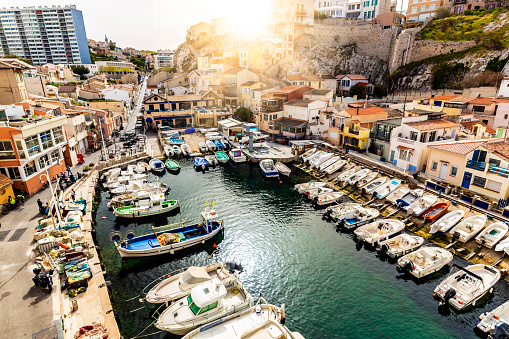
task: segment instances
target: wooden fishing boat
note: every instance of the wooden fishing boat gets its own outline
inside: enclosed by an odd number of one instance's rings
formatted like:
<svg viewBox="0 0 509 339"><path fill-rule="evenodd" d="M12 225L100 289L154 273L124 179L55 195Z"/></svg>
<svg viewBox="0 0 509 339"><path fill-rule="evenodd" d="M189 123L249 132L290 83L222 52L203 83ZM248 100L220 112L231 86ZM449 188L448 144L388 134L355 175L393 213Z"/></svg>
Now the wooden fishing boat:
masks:
<svg viewBox="0 0 509 339"><path fill-rule="evenodd" d="M280 162L276 162L275 167L281 175L288 176L290 176L291 172L291 169L284 164Z"/></svg>
<svg viewBox="0 0 509 339"><path fill-rule="evenodd" d="M223 164L228 162L229 158L227 154L223 151L217 151L215 154L216 157L218 162Z"/></svg>
<svg viewBox="0 0 509 339"><path fill-rule="evenodd" d="M179 164L176 160L171 159L167 159L165 163L166 168L170 171L174 171L174 172L179 170L180 169L180 165Z"/></svg>
<svg viewBox="0 0 509 339"><path fill-rule="evenodd" d="M157 195L151 195L148 199L144 199L136 201L133 205L120 207L115 208L113 213L118 217L125 218L138 218L150 216L157 215L169 212L179 208L179 204L178 200L165 200L164 194Z"/></svg>
<svg viewBox="0 0 509 339"><path fill-rule="evenodd" d="M450 201L446 200L446 201L438 203L434 205L429 209L425 212L423 214L423 219L431 221L435 221L436 220L446 213L446 212L450 205Z"/></svg>

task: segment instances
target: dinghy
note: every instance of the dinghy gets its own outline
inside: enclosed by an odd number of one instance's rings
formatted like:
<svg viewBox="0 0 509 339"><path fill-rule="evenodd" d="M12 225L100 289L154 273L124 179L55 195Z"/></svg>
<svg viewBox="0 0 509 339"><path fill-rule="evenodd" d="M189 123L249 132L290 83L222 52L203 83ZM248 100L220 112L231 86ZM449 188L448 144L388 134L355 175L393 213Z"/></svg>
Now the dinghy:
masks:
<svg viewBox="0 0 509 339"><path fill-rule="evenodd" d="M324 172L329 175L334 173L340 170L347 162L346 160L338 160L338 161L334 163L326 168L325 168Z"/></svg>
<svg viewBox="0 0 509 339"><path fill-rule="evenodd" d="M344 180L344 185L356 185L358 181L365 177L366 176L371 172L369 169L361 169L348 178Z"/></svg>
<svg viewBox="0 0 509 339"><path fill-rule="evenodd" d="M314 198L317 206L326 206L331 204L339 200L344 194L343 192L328 192L324 193L317 194Z"/></svg>
<svg viewBox="0 0 509 339"><path fill-rule="evenodd" d="M230 273L226 266L226 262L221 262L201 267L193 266L189 267L184 271L177 274L169 274L164 276L165 278L150 289L146 294L144 300L150 303L161 303L170 302L188 295L190 290L201 283L217 278L223 282L227 282L238 277L235 273Z"/></svg>
<svg viewBox="0 0 509 339"><path fill-rule="evenodd" d="M425 212L423 214L423 219L430 221L434 221L436 220L446 213L450 205L450 201L446 200L446 201L441 202L434 205Z"/></svg>
<svg viewBox="0 0 509 339"><path fill-rule="evenodd" d="M165 200L164 193L159 195L153 195L146 199L139 200L135 202L130 206L126 206L115 208L113 212L117 217L126 218L138 218L162 214L167 213L176 209L179 208L179 204L178 200Z"/></svg>
<svg viewBox="0 0 509 339"><path fill-rule="evenodd" d="M213 140L213 142L215 146L218 151L220 150L224 150L224 144L220 141L222 140Z"/></svg>
<svg viewBox="0 0 509 339"><path fill-rule="evenodd" d="M138 173L130 175L116 177L108 179L104 184L103 182L103 187L108 189L117 187L128 184L130 180L131 181L138 181L147 178L147 174L141 173Z"/></svg>
<svg viewBox="0 0 509 339"><path fill-rule="evenodd" d="M352 212L358 208L362 205L358 203L343 203L338 205L327 208L325 212L324 213L324 218L328 219L337 220L338 217L346 213L348 213Z"/></svg>
<svg viewBox="0 0 509 339"><path fill-rule="evenodd" d="M209 165L215 167L219 163L215 155L216 154L211 154L213 155L205 155L204 157L208 163Z"/></svg>
<svg viewBox="0 0 509 339"><path fill-rule="evenodd" d="M229 158L227 154L223 151L217 151L215 154L216 157L218 162L224 164L228 162Z"/></svg>
<svg viewBox="0 0 509 339"><path fill-rule="evenodd" d="M274 163L272 159L262 159L264 160L260 160L259 165L262 175L266 178L275 178L279 177L279 173L277 169L275 168Z"/></svg>
<svg viewBox="0 0 509 339"><path fill-rule="evenodd" d="M372 172L368 174L363 178L361 179L357 182L357 187L361 188L377 178L377 177L379 173L377 172Z"/></svg>
<svg viewBox="0 0 509 339"><path fill-rule="evenodd" d="M385 198L388 195L394 191L400 185L402 181L398 179L393 179L389 181L389 182L382 185L375 189L374 191L376 198L381 199Z"/></svg>
<svg viewBox="0 0 509 339"><path fill-rule="evenodd" d="M180 169L180 165L179 164L176 160L171 159L167 159L165 163L166 168L170 171L174 171L175 172L179 170Z"/></svg>
<svg viewBox="0 0 509 339"><path fill-rule="evenodd" d="M365 194L372 194L374 190L375 190L382 185L387 181L387 177L380 177L370 182L364 186L362 188L362 192Z"/></svg>
<svg viewBox="0 0 509 339"><path fill-rule="evenodd" d="M425 195L417 199L409 205L405 207L402 208L406 210L409 215L418 216L422 215L425 211L426 211L434 204L435 204L438 198L436 196L432 195Z"/></svg>
<svg viewBox="0 0 509 339"><path fill-rule="evenodd" d="M158 159L151 159L149 162L149 164L151 168L152 171L159 173L161 173L165 171L165 168L162 162Z"/></svg>
<svg viewBox="0 0 509 339"><path fill-rule="evenodd" d="M129 187L130 186L135 185L135 184L140 186L148 182L148 180L144 179L139 179L135 180L128 180L115 183L105 186L110 192L111 193L115 190L121 188Z"/></svg>
<svg viewBox="0 0 509 339"><path fill-rule="evenodd" d="M290 168L285 165L285 164L280 162L276 162L275 167L281 175L283 175L289 177L291 173L291 172Z"/></svg>
<svg viewBox="0 0 509 339"><path fill-rule="evenodd" d="M168 157L172 157L174 155L173 150L173 149L172 145L165 145L164 148L164 152L167 158Z"/></svg>
<svg viewBox="0 0 509 339"><path fill-rule="evenodd" d="M464 217L465 211L461 209L457 209L459 210L452 211L443 216L431 225L430 233L433 234L439 232L445 233L449 231L453 227Z"/></svg>
<svg viewBox="0 0 509 339"><path fill-rule="evenodd" d="M222 283L218 278L214 278L199 285L193 288L188 296L176 301L170 306L162 312L155 324L156 328L166 331L176 335L184 335L198 327L215 321L243 310L254 305L254 301L252 297L242 284L238 278L227 284Z"/></svg>
<svg viewBox="0 0 509 339"><path fill-rule="evenodd" d="M336 177L337 182L339 183L344 180L351 176L352 175L356 172L356 170L355 166L351 168L340 174Z"/></svg>
<svg viewBox="0 0 509 339"><path fill-rule="evenodd" d="M424 237L416 236L408 234L401 234L396 237L379 242L379 246L382 252L392 258L397 258L406 254L412 252L421 246L424 242Z"/></svg>
<svg viewBox="0 0 509 339"><path fill-rule="evenodd" d="M182 155L187 157L188 156L191 154L191 149L188 144L183 144L182 146L181 144L181 149Z"/></svg>
<svg viewBox="0 0 509 339"><path fill-rule="evenodd" d="M371 245L388 238L402 231L405 227L405 225L402 221L394 219L382 219L384 220L379 220L360 227L354 231L354 233L359 241L363 241Z"/></svg>
<svg viewBox="0 0 509 339"><path fill-rule="evenodd" d="M347 229L352 229L367 223L371 221L379 216L379 210L371 208L362 206L358 206L348 212L342 214L337 217L338 224Z"/></svg>
<svg viewBox="0 0 509 339"><path fill-rule="evenodd" d="M497 339L501 339L508 336L504 335L500 336L496 336L497 325L499 324L506 325L505 331L507 331L507 324L509 324L509 301L506 302L489 312L482 313L479 317L480 320L476 323L476 327L483 331L483 332L491 334L491 337Z"/></svg>
<svg viewBox="0 0 509 339"><path fill-rule="evenodd" d="M475 215L465 219L450 230L450 234L451 234L454 240L458 240L461 242L466 242L472 238L484 228L487 220L487 215Z"/></svg>
<svg viewBox="0 0 509 339"><path fill-rule="evenodd" d="M283 305L281 309L265 302L265 304L258 304L241 312L231 315L213 323L202 326L187 334L181 339L305 339L299 332L291 332L288 328L283 325L285 322Z"/></svg>
<svg viewBox="0 0 509 339"><path fill-rule="evenodd" d="M439 299L441 305L449 304L459 310L471 305L475 306L476 301L490 291L491 294L494 285L500 278L500 272L495 268L491 266L480 264L471 265L465 268L458 265L454 264L452 269L447 278L442 281L435 289L433 296Z"/></svg>
<svg viewBox="0 0 509 339"><path fill-rule="evenodd" d="M205 142L208 149L213 152L214 151L216 151L216 147L213 141L211 140L206 140L206 142Z"/></svg>
<svg viewBox="0 0 509 339"><path fill-rule="evenodd" d="M204 153L208 151L208 149L207 145L203 142L199 142L199 146L200 152Z"/></svg>
<svg viewBox="0 0 509 339"><path fill-rule="evenodd" d="M492 248L495 245L508 233L509 229L508 225L503 222L495 222L488 226L475 238L476 242L488 248Z"/></svg>
<svg viewBox="0 0 509 339"><path fill-rule="evenodd" d="M311 162L310 165L310 169L318 168L321 164L330 159L335 155L332 153L324 153L318 157Z"/></svg>
<svg viewBox="0 0 509 339"><path fill-rule="evenodd" d="M407 207L408 206L418 199L423 196L424 192L424 190L420 189L412 189L414 190L410 190L404 195L400 198L396 199L395 204L401 208Z"/></svg>
<svg viewBox="0 0 509 339"><path fill-rule="evenodd" d="M144 162L138 162L137 165L137 172L140 173L144 173L150 171L150 165Z"/></svg>
<svg viewBox="0 0 509 339"><path fill-rule="evenodd" d="M314 200L314 198L320 194L325 193L329 193L334 192L334 189L329 187L315 187L317 188L312 188L306 191L304 194L308 199L313 200Z"/></svg>
<svg viewBox="0 0 509 339"><path fill-rule="evenodd" d="M322 151L316 151L311 155L305 158L303 158L303 162L306 164L311 164L311 162L312 162L326 152Z"/></svg>
<svg viewBox="0 0 509 339"><path fill-rule="evenodd" d="M300 159L304 162L306 162L304 161L318 150L316 148L312 148L310 149L301 155L300 154Z"/></svg>
<svg viewBox="0 0 509 339"><path fill-rule="evenodd" d="M173 155L177 157L181 155L181 149L179 145L172 145Z"/></svg>
<svg viewBox="0 0 509 339"><path fill-rule="evenodd" d="M311 181L307 183L298 184L294 186L294 190L296 190L299 194L303 194L304 193L308 190L312 188L321 187L325 187L326 185L326 183L321 181Z"/></svg>
<svg viewBox="0 0 509 339"><path fill-rule="evenodd" d="M246 162L247 160L246 156L243 153L240 148L235 148L229 151L229 153L230 159L235 163L239 163Z"/></svg>
<svg viewBox="0 0 509 339"><path fill-rule="evenodd" d="M202 170L204 171L208 166L209 165L207 161L204 157L195 157L194 160L194 169L197 170Z"/></svg>
<svg viewBox="0 0 509 339"><path fill-rule="evenodd" d="M341 158L338 156L333 156L333 157L323 163L318 166L318 170L321 171L323 171L328 167L332 165L337 162Z"/></svg>
<svg viewBox="0 0 509 339"><path fill-rule="evenodd" d="M397 270L401 273L409 273L418 279L438 271L453 260L453 254L443 248L435 246L431 246L429 247L423 247L400 258L397 263Z"/></svg>

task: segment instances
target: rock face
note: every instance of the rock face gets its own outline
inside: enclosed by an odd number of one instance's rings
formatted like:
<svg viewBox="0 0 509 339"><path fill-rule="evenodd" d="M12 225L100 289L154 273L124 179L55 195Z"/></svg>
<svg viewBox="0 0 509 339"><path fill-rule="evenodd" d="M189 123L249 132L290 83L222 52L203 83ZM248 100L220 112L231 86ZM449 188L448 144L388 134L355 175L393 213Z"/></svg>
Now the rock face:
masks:
<svg viewBox="0 0 509 339"><path fill-rule="evenodd" d="M178 47L176 52L174 56L174 66L177 72L187 72L197 68L197 64L196 57L194 50L189 44L183 43Z"/></svg>

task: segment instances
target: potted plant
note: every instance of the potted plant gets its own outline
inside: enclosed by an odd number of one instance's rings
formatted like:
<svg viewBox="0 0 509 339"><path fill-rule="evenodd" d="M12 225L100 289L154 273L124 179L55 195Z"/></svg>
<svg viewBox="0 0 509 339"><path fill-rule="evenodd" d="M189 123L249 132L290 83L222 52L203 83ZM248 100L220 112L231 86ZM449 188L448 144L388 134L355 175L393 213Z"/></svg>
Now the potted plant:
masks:
<svg viewBox="0 0 509 339"><path fill-rule="evenodd" d="M450 194L452 189L454 186L448 185L445 190L445 194Z"/></svg>
<svg viewBox="0 0 509 339"><path fill-rule="evenodd" d="M89 166L83 166L83 172L88 172L89 170Z"/></svg>
<svg viewBox="0 0 509 339"><path fill-rule="evenodd" d="M96 165L94 163L90 163L89 166L89 167L93 167Z"/></svg>

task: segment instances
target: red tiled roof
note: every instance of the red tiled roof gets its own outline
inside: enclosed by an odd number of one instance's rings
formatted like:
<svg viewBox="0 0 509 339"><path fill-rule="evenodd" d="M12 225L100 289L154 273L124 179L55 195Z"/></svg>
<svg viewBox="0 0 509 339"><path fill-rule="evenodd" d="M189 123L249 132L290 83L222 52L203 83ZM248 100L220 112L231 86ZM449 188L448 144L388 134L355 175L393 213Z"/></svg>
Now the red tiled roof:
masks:
<svg viewBox="0 0 509 339"><path fill-rule="evenodd" d="M350 109L345 110L346 112L352 116L361 115L378 114L383 113L387 114L387 113L384 109L377 107L372 107L368 108Z"/></svg>
<svg viewBox="0 0 509 339"><path fill-rule="evenodd" d="M9 178L6 176L2 174L0 174L0 189L2 189L10 185L12 185L13 181Z"/></svg>
<svg viewBox="0 0 509 339"><path fill-rule="evenodd" d="M304 81L305 79L300 75L288 75L287 78L288 80L293 81L300 80Z"/></svg>
<svg viewBox="0 0 509 339"><path fill-rule="evenodd" d="M441 96L436 96L432 98L429 99L431 100L435 100L446 101L454 99L460 97L458 96L447 96L443 95Z"/></svg>
<svg viewBox="0 0 509 339"><path fill-rule="evenodd" d="M466 122L461 122L460 124L467 129L471 131L472 131L474 126L477 125L485 126L486 128L486 132L490 134L495 134L496 132L496 130L488 126L484 123L481 121L470 121Z"/></svg>
<svg viewBox="0 0 509 339"><path fill-rule="evenodd" d="M457 127L461 126L457 124L446 120L440 119L438 120L428 120L412 122L404 123L407 125L411 127L422 131L433 130L444 128L453 127Z"/></svg>
<svg viewBox="0 0 509 339"><path fill-rule="evenodd" d="M459 142L454 142L427 146L430 148L448 152L460 155L466 155L476 149L480 146L490 141L488 138L483 140L475 140Z"/></svg>
<svg viewBox="0 0 509 339"><path fill-rule="evenodd" d="M459 96L461 97L457 97L448 101L450 103L468 103L474 100L475 100L475 98L467 97Z"/></svg>
<svg viewBox="0 0 509 339"><path fill-rule="evenodd" d="M309 90L312 90L313 88L303 85L290 85L274 92L274 93L279 94L285 94L290 93L299 89L304 88L309 88Z"/></svg>
<svg viewBox="0 0 509 339"><path fill-rule="evenodd" d="M345 75L352 80L367 80L363 75L349 74Z"/></svg>
<svg viewBox="0 0 509 339"><path fill-rule="evenodd" d="M482 146L490 151L497 156L504 159L504 160L509 161L509 144L505 141L497 141L495 142L490 142L483 145Z"/></svg>
<svg viewBox="0 0 509 339"><path fill-rule="evenodd" d="M495 104L497 103L497 99L493 98L477 98L469 102L475 104L487 104L485 105Z"/></svg>

